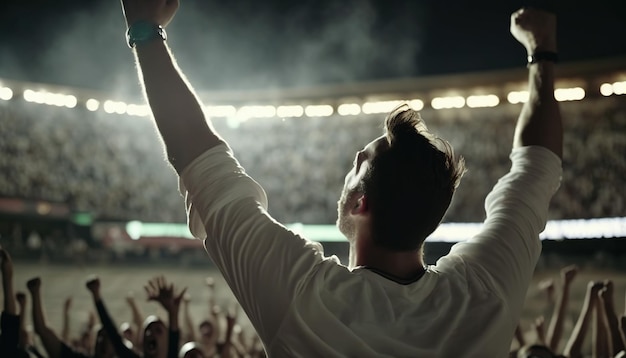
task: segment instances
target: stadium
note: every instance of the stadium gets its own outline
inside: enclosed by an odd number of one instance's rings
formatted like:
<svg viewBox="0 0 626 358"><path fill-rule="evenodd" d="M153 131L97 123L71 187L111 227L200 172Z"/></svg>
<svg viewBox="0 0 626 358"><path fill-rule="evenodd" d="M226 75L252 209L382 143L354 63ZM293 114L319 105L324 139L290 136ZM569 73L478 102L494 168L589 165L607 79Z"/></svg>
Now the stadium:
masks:
<svg viewBox="0 0 626 358"><path fill-rule="evenodd" d="M0 198L2 245L24 262L17 276L25 279L44 265L51 322L59 326L61 303L67 295L85 296L78 284L87 272L96 271L118 296L126 295L115 288L136 281L139 288L155 268L178 267L176 282L202 280L202 276L218 276L198 241L193 239L186 228L182 198L176 189L176 175L166 162L146 105L127 103L91 91L40 84L1 81L2 171ZM347 257L347 245L333 226L336 219L336 200L345 173L358 146L380 133L381 117L403 100L419 111L431 130L449 141L467 161L469 170L442 225L428 241L425 251L430 264L446 253L452 244L470 235L484 218L483 198L507 168L511 132L525 94L525 70L511 70L271 92L266 91L202 93L209 100L206 111L237 154L245 169L267 190L272 215L303 235L324 243L327 253ZM555 95L561 103L565 125L565 162L562 186L552 203L550 222L544 234L544 253L536 275L539 282L566 264L573 263L614 278L617 291L626 289L626 282L618 272L625 269L626 203L623 194L623 180L626 175L626 103L622 97L626 92L626 58L562 65ZM583 295L582 288L572 298L571 308L574 312ZM536 288L529 291L529 303L543 299ZM111 303L114 313L124 315L124 302ZM542 312L528 308L527 323ZM132 270L132 275L119 278L119 271ZM202 302L194 302L196 310L203 311ZM185 275L187 269L194 270L198 275ZM192 292L201 297L207 292ZM81 265L79 273L72 267Z"/></svg>
<svg viewBox="0 0 626 358"><path fill-rule="evenodd" d="M202 242L193 238L186 224L184 201L178 190L178 177L166 157L148 105L141 98L133 102L101 90L0 78L0 209L0 244L14 258L16 290L25 291L24 283L35 276L42 277L45 314L50 326L67 340L83 335L95 309L84 283L92 273L101 279L108 310L118 323L133 321L132 300L142 315L156 314L164 318L168 313L143 299L145 282L162 273L178 287L188 287L184 321L191 327L211 318L220 343L232 335L233 328L226 315L218 316L215 306L228 313L235 299L223 278L204 250ZM430 131L450 142L469 167L441 225L425 242L425 263L434 264L454 246L478 232L485 217L484 199L499 179L509 170L512 134L522 106L528 99L526 67L486 71L259 90L197 90L207 116L232 149L247 173L263 187L269 199L269 214L294 232L323 245L325 256L336 255L343 263L348 261L349 245L336 227L338 198L355 153L367 142L381 134L383 118L401 102L420 112ZM511 343L512 351L531 341L546 344L555 334L548 321L561 306L563 338L575 331L581 308L585 306L587 282L611 280L618 314L625 316L626 268L626 100L626 56L559 64L554 95L560 105L564 124L563 175L561 185L550 206L548 225L541 235L543 250L526 300L516 340ZM241 314L237 317L236 356L263 356L262 348L248 319ZM587 334L583 350L590 353L602 328L601 318L595 317L592 333ZM576 276L567 300L561 304L563 282ZM40 345L27 322L33 346ZM564 338L555 345L561 352L568 339Z"/></svg>

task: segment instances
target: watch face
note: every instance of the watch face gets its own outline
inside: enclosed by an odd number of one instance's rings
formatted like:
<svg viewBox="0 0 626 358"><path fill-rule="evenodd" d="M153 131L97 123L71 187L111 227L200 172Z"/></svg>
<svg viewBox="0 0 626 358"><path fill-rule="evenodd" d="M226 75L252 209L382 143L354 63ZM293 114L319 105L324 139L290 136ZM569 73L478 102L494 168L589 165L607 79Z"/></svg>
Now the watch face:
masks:
<svg viewBox="0 0 626 358"><path fill-rule="evenodd" d="M150 39L157 34L157 27L151 24L146 23L137 24L133 26L133 30L130 36L136 41L141 41Z"/></svg>
<svg viewBox="0 0 626 358"><path fill-rule="evenodd" d="M161 38L161 39L165 40L166 36L165 32L163 28L153 23L148 22L144 21L140 21L133 24L129 29L127 35L128 39L128 43L131 48L138 44Z"/></svg>

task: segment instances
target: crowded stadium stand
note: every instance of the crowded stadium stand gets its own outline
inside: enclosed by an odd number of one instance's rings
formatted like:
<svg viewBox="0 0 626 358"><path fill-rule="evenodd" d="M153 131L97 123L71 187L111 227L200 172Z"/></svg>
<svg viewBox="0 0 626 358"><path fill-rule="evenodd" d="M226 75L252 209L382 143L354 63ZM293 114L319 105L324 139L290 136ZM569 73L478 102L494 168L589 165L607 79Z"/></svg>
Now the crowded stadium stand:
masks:
<svg viewBox="0 0 626 358"><path fill-rule="evenodd" d="M197 240L191 240L186 228L183 201L177 190L177 176L166 161L160 141L145 105L89 90L0 80L0 242L18 261L16 283L40 274L45 282L46 305L52 325L59 328L64 297L74 294L78 316L72 317L73 333L91 310L82 282L88 273L97 272L105 285L113 316L129 317L124 298L130 290L140 291L148 278L168 266L167 276L181 286L192 287L192 311L205 315L207 291L202 282L207 275L215 276L218 300L229 301L228 291ZM446 254L452 244L475 230L484 218L484 197L508 168L513 129L525 97L526 71L522 69L286 90L235 92L199 92L218 132L228 141L247 172L263 186L269 197L269 211L276 219L323 242L328 253L346 258L347 244L337 241L337 232L333 230L338 199L344 177L358 149L380 133L385 114L403 100L420 111L430 130L451 142L456 152L464 157L469 168L444 220L444 226L427 242L426 256L429 263ZM530 290L522 325L528 326L537 316L546 314L544 292L537 284L558 274L560 267L574 263L580 267L580 283L601 275L614 281L616 293L626 290L626 280L618 271L626 269L626 192L623 185L626 175L626 58L562 65L559 69L555 95L560 102L564 123L564 170L561 188L552 201L549 226L544 235L544 252L538 267L535 284ZM584 298L584 283L573 289L566 330L571 328Z"/></svg>

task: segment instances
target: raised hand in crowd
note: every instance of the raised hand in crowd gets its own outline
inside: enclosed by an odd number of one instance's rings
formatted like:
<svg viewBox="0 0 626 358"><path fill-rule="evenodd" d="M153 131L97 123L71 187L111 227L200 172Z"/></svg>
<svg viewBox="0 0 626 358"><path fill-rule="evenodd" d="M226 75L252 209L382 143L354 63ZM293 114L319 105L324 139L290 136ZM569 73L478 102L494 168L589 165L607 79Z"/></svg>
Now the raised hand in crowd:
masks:
<svg viewBox="0 0 626 358"><path fill-rule="evenodd" d="M120 358L140 358L141 356L126 345L118 330L116 325L110 315L104 304L101 294L101 283L99 278L94 276L87 280L86 287L91 293L99 317L102 325L102 338L106 337L110 342L116 355ZM149 355L144 353L144 357L156 357L156 355Z"/></svg>
<svg viewBox="0 0 626 358"><path fill-rule="evenodd" d="M70 324L70 314L72 303L72 298L73 297L69 296L65 299L63 307L63 316L62 325L61 338L64 342L68 342L69 340Z"/></svg>
<svg viewBox="0 0 626 358"><path fill-rule="evenodd" d="M28 332L26 328L25 318L26 314L26 305L27 301L26 294L19 290L16 294L16 300L18 304L19 308L19 313L18 311L19 319L19 340L18 345L21 350L26 350L29 345L29 336Z"/></svg>
<svg viewBox="0 0 626 358"><path fill-rule="evenodd" d="M58 337L54 331L47 325L44 312L41 291L41 279L38 277L30 279L27 283L27 287L31 295L32 303L32 316L35 333L38 335L43 345L45 350L50 358L65 357L85 358L89 356L84 353L76 351L70 347Z"/></svg>
<svg viewBox="0 0 626 358"><path fill-rule="evenodd" d="M148 300L158 302L168 312L169 336L167 342L167 358L176 358L178 355L180 340L179 315L180 306L187 289L185 287L177 293L173 284L167 282L164 276L152 278L144 288L147 294Z"/></svg>
<svg viewBox="0 0 626 358"><path fill-rule="evenodd" d="M549 349L553 351L557 351L563 334L563 327L566 316L566 312L568 307L570 292L570 286L578 271L577 267L572 265L564 268L561 271L561 291L552 316L546 337L546 343Z"/></svg>
<svg viewBox="0 0 626 358"><path fill-rule="evenodd" d="M183 297L183 312L184 328L182 337L184 342L195 342L196 340L195 328L192 316L190 310L191 295L189 293L185 293Z"/></svg>
<svg viewBox="0 0 626 358"><path fill-rule="evenodd" d="M143 323L144 319L140 309L135 299L133 292L131 290L126 297L126 301L129 306L131 310L132 316L132 322L134 327L132 329L132 339L129 338L135 347L142 347L143 341L142 343L143 335L139 333L143 327Z"/></svg>
<svg viewBox="0 0 626 358"><path fill-rule="evenodd" d="M19 339L19 329L20 325L19 318L17 314L13 282L13 265L10 254L4 248L0 247L0 268L2 276L2 282L4 302L2 314L0 318L0 352L2 356L12 357L18 355L19 349L18 345Z"/></svg>

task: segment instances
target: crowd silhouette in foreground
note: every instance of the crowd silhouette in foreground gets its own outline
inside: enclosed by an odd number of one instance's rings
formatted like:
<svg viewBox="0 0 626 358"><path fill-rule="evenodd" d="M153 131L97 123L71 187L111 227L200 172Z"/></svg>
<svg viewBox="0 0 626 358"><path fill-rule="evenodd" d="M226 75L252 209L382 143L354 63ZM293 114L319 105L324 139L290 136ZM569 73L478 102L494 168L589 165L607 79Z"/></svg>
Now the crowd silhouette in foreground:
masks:
<svg viewBox="0 0 626 358"><path fill-rule="evenodd" d="M76 337L70 336L71 297L65 301L63 309L63 326L59 333L47 324L44 310L45 300L41 293L44 282L38 277L34 277L26 282L24 287L29 293L33 332L29 332L27 323L24 318L28 305L27 295L22 291L15 291L16 286L13 281L13 264L9 253L4 249L0 249L4 304L3 308L0 344L0 357L96 357L100 358L115 357L195 358L206 357L265 357L264 351L257 337L247 334L238 322L239 307L234 300L227 308L217 305L214 300L214 281L207 277L207 286L211 294L207 302L211 314L197 322L189 311L190 297L184 288L179 288L162 276L158 276L148 281L143 288L147 299L160 305L166 314L165 321L155 315L143 316L134 296L125 297L133 316L118 326L104 304L107 298L101 295L101 279L95 276L86 278L85 288L90 292L93 299L95 313L91 313Z"/></svg>
<svg viewBox="0 0 626 358"><path fill-rule="evenodd" d="M105 303L108 298L101 295L101 285L107 284L95 276L85 278L85 289L91 293L95 307L75 337L70 335L71 298L66 299L63 308L63 324L58 332L47 324L45 314L45 298L41 295L42 280L37 276L22 284L31 298L13 282L13 263L6 249L0 249L4 306L2 312L2 323L0 341L0 357L95 357L99 358L128 357L198 358L205 357L266 357L258 337L239 324L238 305L234 300L225 308L214 303L215 282L211 277L206 279L207 288L210 293L207 303L211 314L199 320L189 312L190 297L183 288L177 287L163 276L158 276L148 281L144 288L145 298L161 306L166 316L162 318L155 315L143 316L134 296L124 298L133 314L120 324L108 312ZM539 315L529 327L519 325L511 346L510 357L595 357L626 357L626 307L621 307L622 292L615 292L613 281L600 279L589 281L579 316L571 331L565 331L565 324L570 298L570 290L579 271L575 265L562 268L559 280L545 280L539 283L541 290L545 292L545 304L552 313L548 320ZM26 310L31 314L32 324L24 321Z"/></svg>

